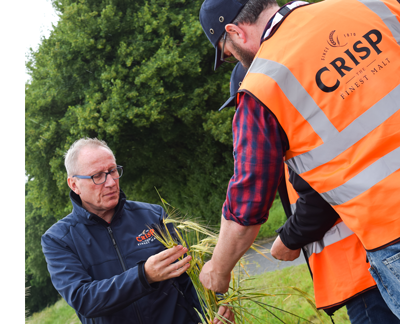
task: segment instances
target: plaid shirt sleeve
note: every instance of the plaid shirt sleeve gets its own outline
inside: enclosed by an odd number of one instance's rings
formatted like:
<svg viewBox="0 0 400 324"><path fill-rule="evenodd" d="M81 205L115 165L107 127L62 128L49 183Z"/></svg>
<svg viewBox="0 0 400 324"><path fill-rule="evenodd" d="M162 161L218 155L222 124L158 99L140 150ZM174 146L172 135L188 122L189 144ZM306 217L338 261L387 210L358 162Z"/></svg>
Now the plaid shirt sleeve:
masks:
<svg viewBox="0 0 400 324"><path fill-rule="evenodd" d="M245 226L262 224L267 221L270 209L275 197L283 172L283 159L286 148L286 136L282 134L277 121L271 113L248 94L240 92L236 112L232 123L233 137L234 174L229 182L226 199L222 209L225 219L230 220Z"/></svg>

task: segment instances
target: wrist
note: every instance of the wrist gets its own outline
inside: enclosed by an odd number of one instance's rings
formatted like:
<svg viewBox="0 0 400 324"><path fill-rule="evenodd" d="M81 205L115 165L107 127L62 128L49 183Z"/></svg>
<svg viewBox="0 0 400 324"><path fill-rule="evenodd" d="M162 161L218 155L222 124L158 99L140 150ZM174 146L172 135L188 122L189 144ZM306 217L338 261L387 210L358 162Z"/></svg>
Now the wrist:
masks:
<svg viewBox="0 0 400 324"><path fill-rule="evenodd" d="M222 261L218 261L217 257L214 256L214 253L210 261L211 271L220 277L225 277L229 275L230 275L230 269L225 266L224 268L224 262Z"/></svg>
<svg viewBox="0 0 400 324"><path fill-rule="evenodd" d="M144 261L143 268L143 274L144 278L147 282L149 284L155 283L154 282L147 273L146 268L147 260L145 263Z"/></svg>

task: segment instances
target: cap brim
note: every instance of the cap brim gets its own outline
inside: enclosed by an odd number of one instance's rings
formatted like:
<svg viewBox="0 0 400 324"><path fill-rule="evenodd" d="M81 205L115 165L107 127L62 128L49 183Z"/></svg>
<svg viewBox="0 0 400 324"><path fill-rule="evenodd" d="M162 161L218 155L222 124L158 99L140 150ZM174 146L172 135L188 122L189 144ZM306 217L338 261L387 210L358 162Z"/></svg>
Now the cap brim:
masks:
<svg viewBox="0 0 400 324"><path fill-rule="evenodd" d="M214 70L216 70L221 64L222 66L223 61L220 60L221 55L221 51L218 46L214 47L216 48L215 57L215 61Z"/></svg>
<svg viewBox="0 0 400 324"><path fill-rule="evenodd" d="M232 96L217 110L220 111L225 108L228 107L234 106L234 101L236 97L236 95Z"/></svg>

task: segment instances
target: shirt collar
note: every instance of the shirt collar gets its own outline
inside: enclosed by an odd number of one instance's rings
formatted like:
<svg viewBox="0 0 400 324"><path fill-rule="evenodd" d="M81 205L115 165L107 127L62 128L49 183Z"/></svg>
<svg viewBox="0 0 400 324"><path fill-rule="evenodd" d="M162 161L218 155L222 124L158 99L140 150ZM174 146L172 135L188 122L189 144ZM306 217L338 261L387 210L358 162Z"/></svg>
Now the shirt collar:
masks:
<svg viewBox="0 0 400 324"><path fill-rule="evenodd" d="M310 3L303 1L291 1L280 8L270 19L267 24L265 28L261 39L260 42L261 43L269 37L274 30L277 24L291 11L300 6L307 5Z"/></svg>

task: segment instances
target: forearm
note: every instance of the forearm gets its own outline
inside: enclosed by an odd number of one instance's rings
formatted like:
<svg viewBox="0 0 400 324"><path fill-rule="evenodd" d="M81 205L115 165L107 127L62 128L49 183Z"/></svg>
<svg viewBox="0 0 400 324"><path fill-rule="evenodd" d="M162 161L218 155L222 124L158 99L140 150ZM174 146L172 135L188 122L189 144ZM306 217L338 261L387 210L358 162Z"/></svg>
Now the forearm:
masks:
<svg viewBox="0 0 400 324"><path fill-rule="evenodd" d="M121 274L111 278L87 283L76 282L71 284L72 287L62 290L62 295L67 297L70 303L73 305L74 309L86 317L97 317L112 314L121 310L143 297L155 291L153 287L144 287L137 276L137 267L134 267Z"/></svg>
<svg viewBox="0 0 400 324"><path fill-rule="evenodd" d="M228 275L234 267L238 261L250 247L254 241L259 231L261 225L245 226L239 225L238 223L225 219L222 215L221 220L221 227L218 242L216 246L211 260L214 266L214 270L223 275Z"/></svg>
<svg viewBox="0 0 400 324"><path fill-rule="evenodd" d="M219 239L213 253L212 259L204 265L200 275L200 280L206 288L223 293L229 289L230 273L237 262L249 248L258 234L261 224L267 220L269 210L273 202L283 169L283 158L286 147L276 119L269 111L248 94L240 94L239 102L232 125L234 160L234 174L229 183L226 198L223 209Z"/></svg>

